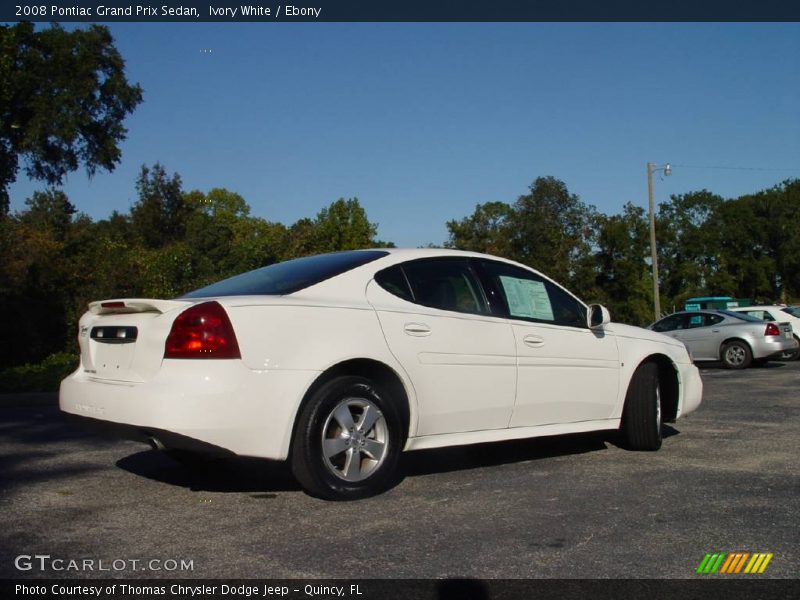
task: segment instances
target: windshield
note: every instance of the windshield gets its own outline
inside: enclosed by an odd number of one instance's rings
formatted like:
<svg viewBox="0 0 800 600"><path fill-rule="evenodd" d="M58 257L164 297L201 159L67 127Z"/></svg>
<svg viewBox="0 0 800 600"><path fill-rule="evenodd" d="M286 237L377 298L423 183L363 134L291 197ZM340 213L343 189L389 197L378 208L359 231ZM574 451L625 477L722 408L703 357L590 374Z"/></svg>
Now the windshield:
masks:
<svg viewBox="0 0 800 600"><path fill-rule="evenodd" d="M185 294L180 298L199 298L225 296L254 295L283 295L290 294L385 256L389 252L378 250L349 251L311 256L278 263L231 277Z"/></svg>
<svg viewBox="0 0 800 600"><path fill-rule="evenodd" d="M782 312L788 313L789 315L800 318L800 307L787 307L782 309Z"/></svg>

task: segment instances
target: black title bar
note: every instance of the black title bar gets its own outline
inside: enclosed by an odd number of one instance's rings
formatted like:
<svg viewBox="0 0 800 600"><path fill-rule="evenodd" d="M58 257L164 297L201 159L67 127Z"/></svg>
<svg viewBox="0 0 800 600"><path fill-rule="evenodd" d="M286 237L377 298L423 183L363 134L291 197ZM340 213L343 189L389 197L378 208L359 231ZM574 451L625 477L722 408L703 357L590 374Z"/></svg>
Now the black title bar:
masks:
<svg viewBox="0 0 800 600"><path fill-rule="evenodd" d="M4 599L22 599L85 600L89 598L104 600L251 600L258 598L300 600L331 600L338 597L347 600L512 600L518 599L555 600L613 600L626 599L669 600L676 598L688 600L781 600L796 597L796 581L742 577L726 578L713 576L702 579L680 580L507 580L455 579L351 580L345 579L313 580L138 579L48 579L0 580L0 592Z"/></svg>
<svg viewBox="0 0 800 600"><path fill-rule="evenodd" d="M482 0L291 0L292 4L284 4L282 0L269 1L233 2L229 0L156 0L152 3L96 0L47 0L39 2L12 0L0 5L0 21L11 22L24 20L43 22L302 22L534 22L539 21L582 22L747 22L800 21L800 2L788 0L766 0L738 2L729 0L672 0L665 2L634 0Z"/></svg>

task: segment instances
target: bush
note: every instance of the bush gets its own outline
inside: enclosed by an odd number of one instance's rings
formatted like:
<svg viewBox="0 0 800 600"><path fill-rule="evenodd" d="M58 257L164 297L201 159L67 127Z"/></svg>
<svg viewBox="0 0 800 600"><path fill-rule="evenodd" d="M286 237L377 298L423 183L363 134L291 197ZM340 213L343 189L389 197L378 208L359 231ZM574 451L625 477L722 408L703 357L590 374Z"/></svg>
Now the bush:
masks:
<svg viewBox="0 0 800 600"><path fill-rule="evenodd" d="M43 362L36 364L26 364L21 366L11 367L0 371L0 393L45 392L58 391L61 380L63 379L77 368L79 359L76 354L65 352L49 355Z"/></svg>

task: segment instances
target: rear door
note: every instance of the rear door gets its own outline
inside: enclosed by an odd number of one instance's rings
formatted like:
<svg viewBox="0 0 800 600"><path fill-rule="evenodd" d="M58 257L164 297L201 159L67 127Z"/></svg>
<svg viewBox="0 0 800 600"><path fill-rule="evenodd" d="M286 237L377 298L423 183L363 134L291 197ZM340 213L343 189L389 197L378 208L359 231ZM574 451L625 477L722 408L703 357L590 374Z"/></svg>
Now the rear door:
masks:
<svg viewBox="0 0 800 600"><path fill-rule="evenodd" d="M375 309L390 350L411 378L416 392L418 417L417 436L505 428L509 424L515 397L516 373L515 343L510 325L503 319L492 315L480 284L468 260L457 257L411 261L379 272L367 288L367 298Z"/></svg>

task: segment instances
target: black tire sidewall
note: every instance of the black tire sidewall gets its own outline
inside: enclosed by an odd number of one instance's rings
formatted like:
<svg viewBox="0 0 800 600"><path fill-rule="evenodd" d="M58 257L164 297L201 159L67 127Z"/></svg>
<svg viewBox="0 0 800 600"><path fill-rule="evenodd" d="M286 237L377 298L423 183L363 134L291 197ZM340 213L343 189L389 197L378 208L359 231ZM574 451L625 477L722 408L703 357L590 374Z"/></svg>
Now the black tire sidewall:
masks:
<svg viewBox="0 0 800 600"><path fill-rule="evenodd" d="M314 392L301 410L293 441L291 455L292 471L305 490L315 496L331 500L353 500L381 493L393 483L402 446L402 422L397 408L383 391L367 378L355 376L342 376L331 380ZM322 430L329 415L341 400L348 397L365 398L377 406L383 415L388 429L388 447L386 456L376 471L363 481L348 482L332 474L322 459Z"/></svg>
<svg viewBox="0 0 800 600"><path fill-rule="evenodd" d="M625 446L633 450L657 450L661 446L663 434L663 399L660 412L656 408L657 395L656 391L659 386L659 369L657 364L650 362L639 366L632 376L626 398L622 422ZM659 413L662 419L657 418Z"/></svg>

